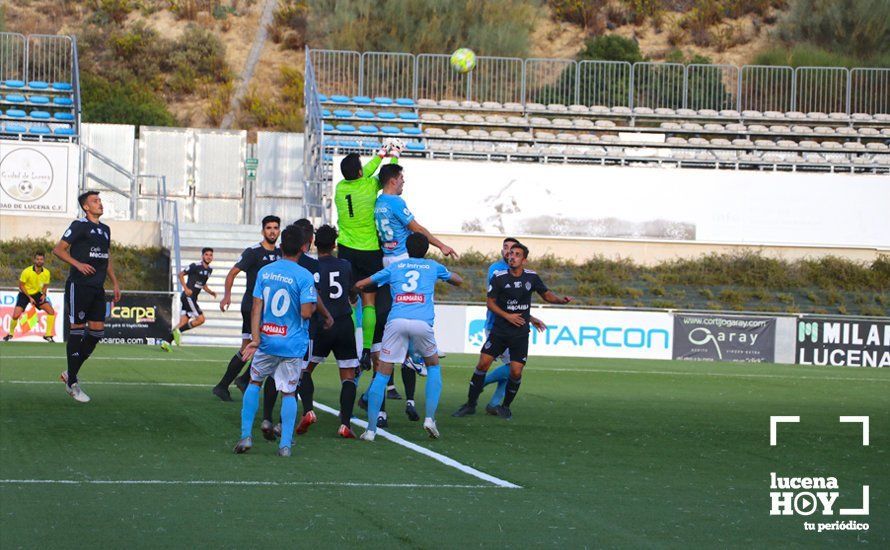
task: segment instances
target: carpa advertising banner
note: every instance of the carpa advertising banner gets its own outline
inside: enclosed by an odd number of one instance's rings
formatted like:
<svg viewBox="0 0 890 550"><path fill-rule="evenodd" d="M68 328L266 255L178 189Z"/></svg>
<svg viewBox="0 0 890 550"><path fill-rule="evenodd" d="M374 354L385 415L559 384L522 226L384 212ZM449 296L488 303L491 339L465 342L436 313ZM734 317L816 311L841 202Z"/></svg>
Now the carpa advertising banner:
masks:
<svg viewBox="0 0 890 550"><path fill-rule="evenodd" d="M796 363L803 365L818 365L862 367L890 367L890 320L846 320L833 318L805 317L798 320L797 329Z"/></svg>
<svg viewBox="0 0 890 550"><path fill-rule="evenodd" d="M677 359L712 361L764 362L773 362L775 357L776 318L743 317L715 315L674 314L674 334L673 357Z"/></svg>
<svg viewBox="0 0 890 550"><path fill-rule="evenodd" d="M172 301L170 296L166 294L125 294L121 298L120 302L114 303L108 300L106 304L105 335L101 342L107 344L131 344L158 345L164 337L170 333L172 318ZM66 324L66 337L68 328Z"/></svg>
<svg viewBox="0 0 890 550"><path fill-rule="evenodd" d="M641 312L552 308L533 308L531 314L545 323L547 327L543 332L532 330L529 336L529 355L583 357L665 359L670 359L672 355L673 325L671 314L658 312ZM467 307L465 353L479 353L485 341L485 328L486 307Z"/></svg>

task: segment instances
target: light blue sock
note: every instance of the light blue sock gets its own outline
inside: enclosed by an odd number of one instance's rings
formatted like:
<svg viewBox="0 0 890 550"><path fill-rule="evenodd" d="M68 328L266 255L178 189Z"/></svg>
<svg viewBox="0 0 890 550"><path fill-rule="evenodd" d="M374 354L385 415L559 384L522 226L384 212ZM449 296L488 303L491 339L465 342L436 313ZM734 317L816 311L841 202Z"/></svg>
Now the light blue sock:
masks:
<svg viewBox="0 0 890 550"><path fill-rule="evenodd" d="M376 432L377 428L376 424L378 415L380 411L390 376L379 373L373 380L371 385L367 393L368 397L368 431Z"/></svg>
<svg viewBox="0 0 890 550"><path fill-rule="evenodd" d="M425 399L426 417L435 418L435 414L437 409L442 389L442 381L441 368L438 364L434 366L427 366L427 377L425 391Z"/></svg>
<svg viewBox="0 0 890 550"><path fill-rule="evenodd" d="M281 407L282 433L279 448L290 447L292 444L293 434L297 416L298 406L294 395L291 395L282 397Z"/></svg>
<svg viewBox="0 0 890 550"><path fill-rule="evenodd" d="M252 431L252 427L255 417L256 412L258 408L261 390L261 386L251 383L245 392L242 400L241 423L241 438L243 439L251 436Z"/></svg>
<svg viewBox="0 0 890 550"><path fill-rule="evenodd" d="M492 396L490 403L493 406L497 406L502 403L506 390L507 381L509 377L510 369L508 364L504 364L486 374L485 385L493 383L497 383L497 387Z"/></svg>

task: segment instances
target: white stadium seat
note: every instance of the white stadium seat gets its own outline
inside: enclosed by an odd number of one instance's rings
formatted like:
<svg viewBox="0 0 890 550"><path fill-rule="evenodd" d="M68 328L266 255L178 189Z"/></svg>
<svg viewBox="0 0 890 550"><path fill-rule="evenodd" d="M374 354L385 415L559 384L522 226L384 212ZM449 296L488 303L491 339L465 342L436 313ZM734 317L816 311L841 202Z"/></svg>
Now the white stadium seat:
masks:
<svg viewBox="0 0 890 550"><path fill-rule="evenodd" d="M507 122L504 116L498 115L488 115L484 117L486 122L492 124L503 124Z"/></svg>
<svg viewBox="0 0 890 550"><path fill-rule="evenodd" d="M589 111L588 107L584 105L577 104L573 104L568 107L568 111L570 112L577 113L588 113Z"/></svg>
<svg viewBox="0 0 890 550"><path fill-rule="evenodd" d="M418 106L423 107L435 107L438 103L434 100L426 98L421 98L416 101Z"/></svg>
<svg viewBox="0 0 890 550"><path fill-rule="evenodd" d="M845 113L839 112L833 112L828 114L828 118L834 120L848 120L850 116Z"/></svg>
<svg viewBox="0 0 890 550"><path fill-rule="evenodd" d="M552 103L547 105L547 110L551 112L565 112L568 110L566 105L562 104L554 103Z"/></svg>
<svg viewBox="0 0 890 550"><path fill-rule="evenodd" d="M871 121L873 118L871 114L863 113L854 113L851 115L851 119L855 121Z"/></svg>
<svg viewBox="0 0 890 550"><path fill-rule="evenodd" d="M526 110L531 111L544 111L546 110L546 106L542 104L533 102L531 102L526 104Z"/></svg>
<svg viewBox="0 0 890 550"><path fill-rule="evenodd" d="M765 133L769 132L769 128L763 125L755 124L753 125L749 125L747 129L748 132L755 133Z"/></svg>
<svg viewBox="0 0 890 550"><path fill-rule="evenodd" d="M688 139L688 143L691 145L708 145L709 143L710 142L706 139L697 137L693 137Z"/></svg>
<svg viewBox="0 0 890 550"><path fill-rule="evenodd" d="M858 151L863 151L866 149L865 145L859 142L848 141L843 143L843 148L847 150Z"/></svg>
<svg viewBox="0 0 890 550"><path fill-rule="evenodd" d="M633 109L633 113L636 114L645 115L649 115L654 114L654 110L650 108L646 107L637 107Z"/></svg>
<svg viewBox="0 0 890 550"><path fill-rule="evenodd" d="M832 141L823 141L821 144L821 148L824 149L842 149L843 147L840 143Z"/></svg>
<svg viewBox="0 0 890 550"><path fill-rule="evenodd" d="M868 136L875 136L880 135L883 133L875 128L869 127L858 128L859 135Z"/></svg>
<svg viewBox="0 0 890 550"><path fill-rule="evenodd" d="M553 124L549 119L542 117L531 117L529 120L530 123L535 126L549 126Z"/></svg>
<svg viewBox="0 0 890 550"><path fill-rule="evenodd" d="M458 102L454 100L441 100L439 101L439 105L440 107L449 108L458 108L459 106Z"/></svg>
<svg viewBox="0 0 890 550"><path fill-rule="evenodd" d="M674 122L663 122L661 123L660 124L660 128L667 130L680 130L682 126L678 123Z"/></svg>
<svg viewBox="0 0 890 550"><path fill-rule="evenodd" d="M799 146L798 142L791 140L779 140L775 143L778 147L787 148L796 148Z"/></svg>
<svg viewBox="0 0 890 550"><path fill-rule="evenodd" d="M491 137L496 138L508 139L512 136L509 132L502 130L495 130L491 132Z"/></svg>
<svg viewBox="0 0 890 550"><path fill-rule="evenodd" d="M514 131L511 136L515 139L532 139L533 135L529 132L525 131Z"/></svg>
<svg viewBox="0 0 890 550"><path fill-rule="evenodd" d="M489 132L485 130L479 129L473 129L468 132L469 137L480 138L488 138L489 136Z"/></svg>
<svg viewBox="0 0 890 550"><path fill-rule="evenodd" d="M453 122L463 122L463 118L461 115L454 113L447 113L442 116L442 117L444 121Z"/></svg>
<svg viewBox="0 0 890 550"><path fill-rule="evenodd" d="M683 116L686 117L691 116L695 116L698 114L695 110L683 108L681 108L676 110L676 114L679 116Z"/></svg>
<svg viewBox="0 0 890 550"><path fill-rule="evenodd" d="M570 127L572 126L572 122L570 119L562 118L554 118L551 122L553 126Z"/></svg>
<svg viewBox="0 0 890 550"><path fill-rule="evenodd" d="M866 149L870 151L877 151L884 152L890 149L887 144L877 142L873 142L865 145Z"/></svg>
<svg viewBox="0 0 890 550"><path fill-rule="evenodd" d="M616 125L613 121L609 120L597 120L594 125L598 128L612 128L616 127Z"/></svg>
<svg viewBox="0 0 890 550"><path fill-rule="evenodd" d="M506 102L503 106L505 110L514 111L521 111L524 109L523 108L522 104L514 102Z"/></svg>
<svg viewBox="0 0 890 550"><path fill-rule="evenodd" d="M791 131L789 127L784 125L770 125L769 129L771 133L790 133L790 130Z"/></svg>
<svg viewBox="0 0 890 550"><path fill-rule="evenodd" d="M834 129L836 133L844 135L857 135L858 133L857 129L847 126L842 126Z"/></svg>
<svg viewBox="0 0 890 550"><path fill-rule="evenodd" d="M683 145L687 144L687 140L685 138L679 137L669 137L665 140L667 144L678 145Z"/></svg>
<svg viewBox="0 0 890 550"><path fill-rule="evenodd" d="M724 109L719 112L720 116L725 117L737 118L740 117L740 113L736 110L732 109Z"/></svg>
<svg viewBox="0 0 890 550"><path fill-rule="evenodd" d="M611 109L611 112L615 114L622 115L630 115L632 110L628 107L624 106L616 106Z"/></svg>
<svg viewBox="0 0 890 550"><path fill-rule="evenodd" d="M763 117L768 118L777 119L781 119L785 118L785 113L778 111L766 111L763 113Z"/></svg>
<svg viewBox="0 0 890 550"><path fill-rule="evenodd" d="M485 120L481 115L470 113L463 116L465 122L471 123L475 124L484 122Z"/></svg>
<svg viewBox="0 0 890 550"><path fill-rule="evenodd" d="M561 141L569 141L573 142L578 141L578 137L576 134L568 133L561 133L557 134L556 138Z"/></svg>
<svg viewBox="0 0 890 550"><path fill-rule="evenodd" d="M452 128L453 129L448 129L446 132L447 135L453 137L465 137L467 136L467 132L465 130Z"/></svg>
<svg viewBox="0 0 890 550"><path fill-rule="evenodd" d="M484 101L486 102L482 102L482 108L487 109L494 110L498 110L503 109L503 105L499 102L491 101Z"/></svg>
<svg viewBox="0 0 890 550"><path fill-rule="evenodd" d="M442 116L436 113L422 113L420 117L422 121L427 121L434 122L442 120Z"/></svg>
<svg viewBox="0 0 890 550"><path fill-rule="evenodd" d="M681 126L682 130L693 131L702 131L703 129L702 125L697 123L689 122L684 122Z"/></svg>
<svg viewBox="0 0 890 550"><path fill-rule="evenodd" d="M700 109L696 112L699 116L708 117L715 117L719 116L719 114L716 110L710 109Z"/></svg>
<svg viewBox="0 0 890 550"><path fill-rule="evenodd" d="M723 125L714 123L709 123L704 125L704 130L712 132L720 132L724 131L724 129Z"/></svg>
<svg viewBox="0 0 890 550"><path fill-rule="evenodd" d="M744 110L742 113L742 117L747 118L763 118L764 114L762 112L755 110Z"/></svg>
<svg viewBox="0 0 890 550"><path fill-rule="evenodd" d="M815 131L812 127L800 125L795 125L790 128L790 131L796 134L811 134Z"/></svg>
<svg viewBox="0 0 890 550"><path fill-rule="evenodd" d="M730 123L725 126L725 130L733 132L743 132L747 130L747 128L744 124L738 123Z"/></svg>
<svg viewBox="0 0 890 550"><path fill-rule="evenodd" d="M716 146L731 146L732 144L728 139L722 138L715 138L710 140L710 144Z"/></svg>
<svg viewBox="0 0 890 550"><path fill-rule="evenodd" d="M804 140L799 142L798 146L802 148L812 148L816 149L820 148L820 144L818 142L809 140Z"/></svg>
<svg viewBox="0 0 890 550"><path fill-rule="evenodd" d="M806 116L810 119L819 120L825 120L829 118L828 114L822 112L818 112L812 111L814 112L808 112Z"/></svg>
<svg viewBox="0 0 890 550"><path fill-rule="evenodd" d="M430 136L442 136L446 135L446 131L441 128L433 127L428 127L424 129L424 134Z"/></svg>
<svg viewBox="0 0 890 550"><path fill-rule="evenodd" d="M482 108L480 103L475 101L465 100L460 103L460 106L464 108L471 109L478 109Z"/></svg>
<svg viewBox="0 0 890 550"><path fill-rule="evenodd" d="M608 107L600 105L594 105L589 108L591 113L596 114L608 114L610 113L610 109Z"/></svg>
<svg viewBox="0 0 890 550"><path fill-rule="evenodd" d="M801 119L805 119L806 117L807 116L803 113L798 111L789 111L785 113L785 116L790 119L800 120Z"/></svg>
<svg viewBox="0 0 890 550"><path fill-rule="evenodd" d="M511 116L507 118L507 122L511 124L518 124L525 125L529 122L523 117L515 116Z"/></svg>
<svg viewBox="0 0 890 550"><path fill-rule="evenodd" d="M775 143L773 141L769 140L761 139L759 139L754 141L754 145L759 148L764 148L762 147L770 148L775 146Z"/></svg>
<svg viewBox="0 0 890 550"><path fill-rule="evenodd" d="M750 140L745 138L738 138L732 140L732 144L737 147L753 147L754 143Z"/></svg>
<svg viewBox="0 0 890 550"><path fill-rule="evenodd" d="M590 119L584 118L577 118L572 120L573 126L577 128L594 128L594 123Z"/></svg>
<svg viewBox="0 0 890 550"><path fill-rule="evenodd" d="M655 114L659 115L668 116L674 116L676 113L673 109L660 107L662 108L657 108L654 110Z"/></svg>
<svg viewBox="0 0 890 550"><path fill-rule="evenodd" d="M536 139L543 140L550 140L555 139L556 135L551 132L543 131L535 131L534 134Z"/></svg>

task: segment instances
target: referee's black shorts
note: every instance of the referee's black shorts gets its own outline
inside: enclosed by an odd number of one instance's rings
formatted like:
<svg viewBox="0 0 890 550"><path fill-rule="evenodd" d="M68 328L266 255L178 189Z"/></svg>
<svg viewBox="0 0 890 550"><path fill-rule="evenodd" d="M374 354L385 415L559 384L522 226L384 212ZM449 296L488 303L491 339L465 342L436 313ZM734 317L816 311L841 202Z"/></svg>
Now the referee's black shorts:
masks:
<svg viewBox="0 0 890 550"><path fill-rule="evenodd" d="M18 294L15 306L17 308L26 309L30 303L29 295L25 294L20 291ZM41 307L46 301L45 297L42 293L38 292L30 295L30 298L34 299L37 308Z"/></svg>

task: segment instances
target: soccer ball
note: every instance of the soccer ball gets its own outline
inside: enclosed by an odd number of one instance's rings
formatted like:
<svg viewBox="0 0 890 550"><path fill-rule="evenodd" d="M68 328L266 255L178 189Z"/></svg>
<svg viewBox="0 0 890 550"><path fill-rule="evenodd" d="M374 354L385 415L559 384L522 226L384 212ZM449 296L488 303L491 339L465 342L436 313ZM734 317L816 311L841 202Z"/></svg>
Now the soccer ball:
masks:
<svg viewBox="0 0 890 550"><path fill-rule="evenodd" d="M476 65L476 54L471 49L465 48L460 48L453 53L450 60L453 69L460 73L467 73L473 70Z"/></svg>

